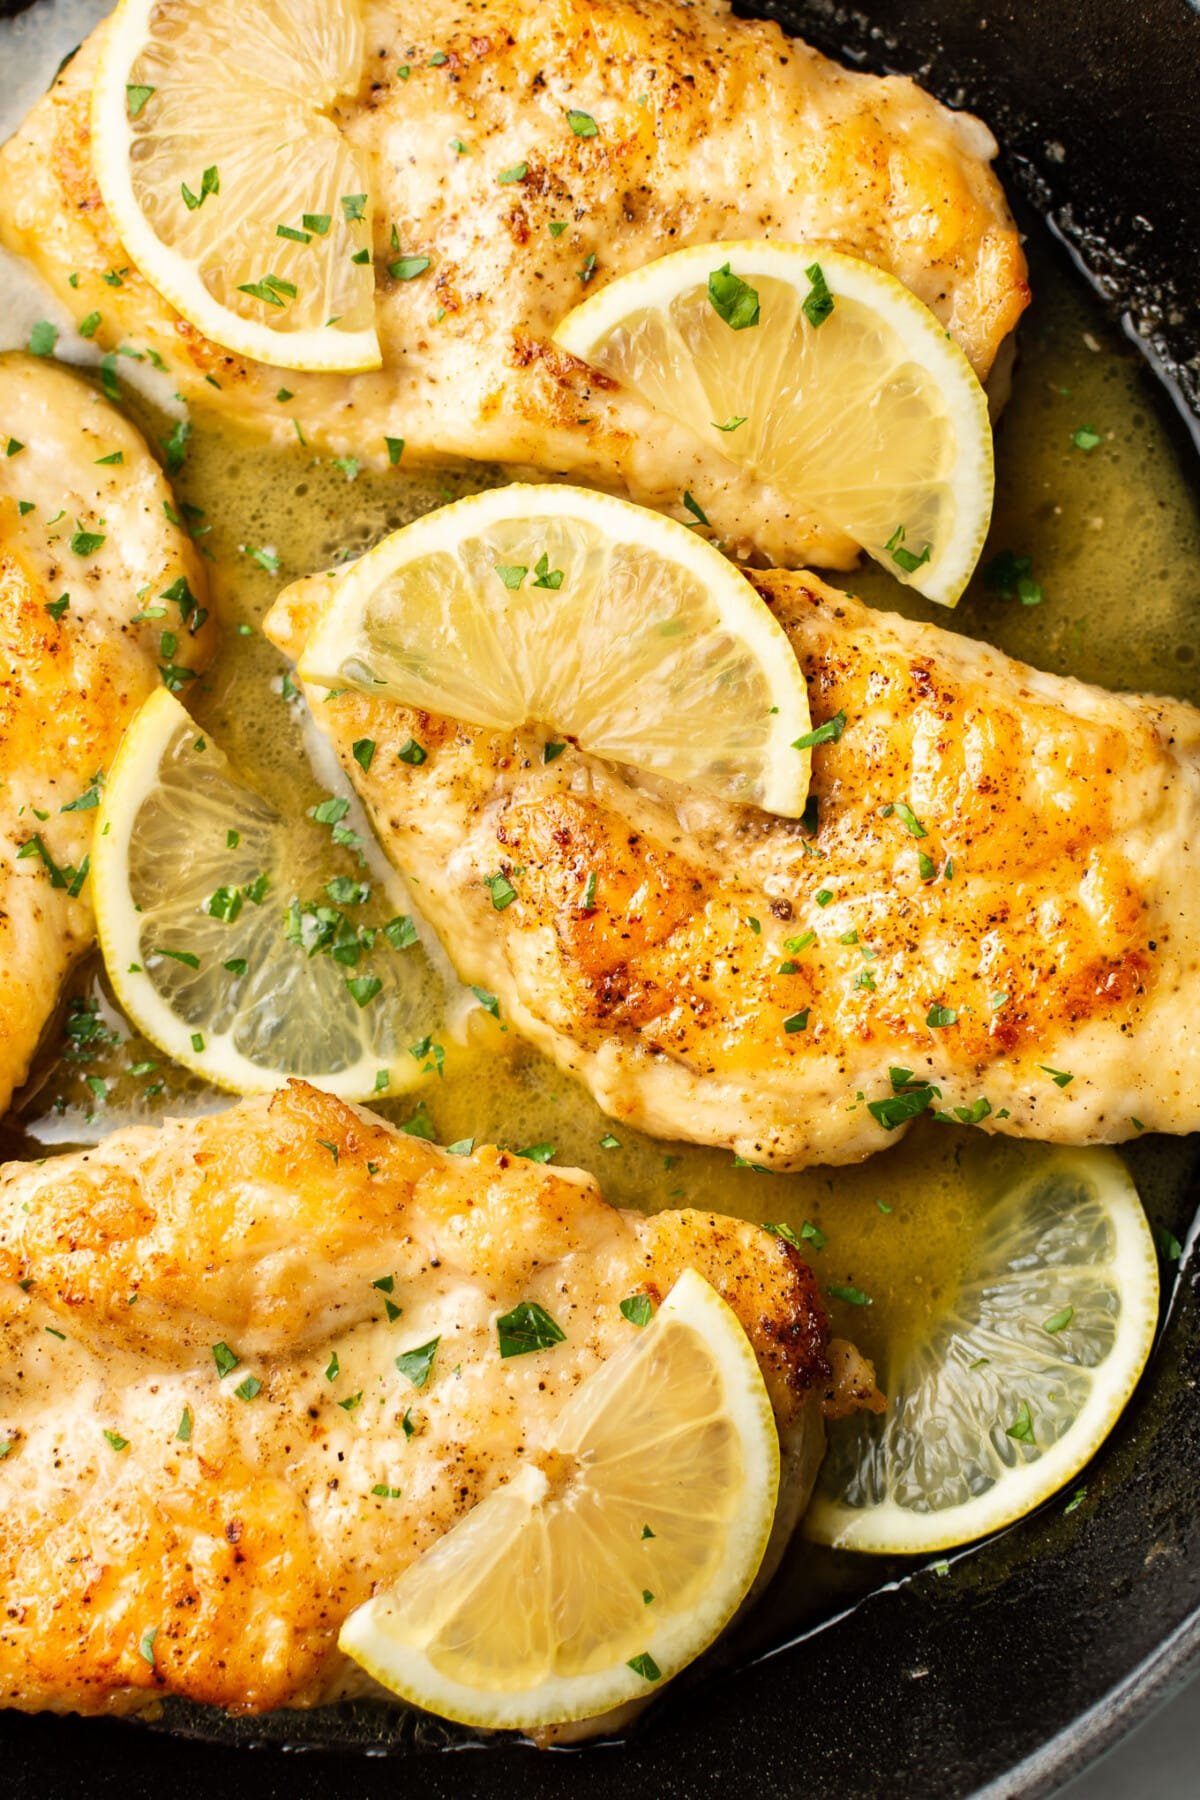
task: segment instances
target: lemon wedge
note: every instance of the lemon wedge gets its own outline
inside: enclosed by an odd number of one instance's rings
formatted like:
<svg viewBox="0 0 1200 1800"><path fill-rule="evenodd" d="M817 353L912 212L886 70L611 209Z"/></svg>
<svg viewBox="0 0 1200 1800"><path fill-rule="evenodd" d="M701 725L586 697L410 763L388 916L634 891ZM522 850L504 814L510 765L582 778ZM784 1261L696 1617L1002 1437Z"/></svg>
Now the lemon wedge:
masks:
<svg viewBox="0 0 1200 1800"><path fill-rule="evenodd" d="M553 335L558 345L641 393L654 408L682 422L731 461L754 471L788 502L851 539L897 578L931 599L952 606L964 589L985 542L993 496L993 451L986 396L962 351L932 314L899 280L860 260L822 247L751 241L698 246L668 255L610 283L567 315Z"/></svg>
<svg viewBox="0 0 1200 1800"><path fill-rule="evenodd" d="M810 752L794 745L810 728L806 682L784 632L746 578L712 547L672 520L589 489L514 484L459 500L389 535L343 574L299 661L304 680L366 693L498 730L537 724L569 737L593 754L789 817L802 814L809 786Z"/></svg>
<svg viewBox="0 0 1200 1800"><path fill-rule="evenodd" d="M150 695L126 732L104 790L93 842L92 887L101 949L118 1000L138 1029L178 1062L222 1088L243 1094L272 1090L294 1075L349 1100L403 1091L424 1080L445 1061L446 1045L435 1041L446 1006L442 981L424 958L410 914L394 913L396 877L363 868L346 823L351 803L337 796L319 805L312 826L288 821L238 776L217 747L166 689Z"/></svg>
<svg viewBox="0 0 1200 1800"><path fill-rule="evenodd" d="M382 362L374 321L371 186L364 157L345 139L330 113L339 97L358 92L364 57L364 24L357 0L122 0L108 25L93 90L92 157L102 197L126 252L153 287L210 340L238 354L289 369L327 371L375 368Z"/></svg>
<svg viewBox="0 0 1200 1800"><path fill-rule="evenodd" d="M1030 1512L1070 1481L1096 1451L1120 1416L1149 1357L1157 1325L1159 1289L1154 1241L1132 1181L1116 1155L1104 1149L1059 1153L1001 1197L988 1217L973 1253L973 1266L952 1304L922 1343L906 1347L880 1377L890 1402L884 1416L861 1414L831 1427L830 1446L804 1528L810 1539L836 1547L890 1555L945 1549L999 1530Z"/></svg>
<svg viewBox="0 0 1200 1800"><path fill-rule="evenodd" d="M557 1419L552 1441L408 1567L393 1588L356 1609L341 1628L340 1647L381 1683L416 1706L475 1726L520 1729L592 1717L652 1692L711 1644L746 1595L763 1558L774 1518L779 1482L779 1448L773 1412L753 1350L736 1316L703 1278L690 1269L679 1278L652 1321L580 1385Z"/></svg>

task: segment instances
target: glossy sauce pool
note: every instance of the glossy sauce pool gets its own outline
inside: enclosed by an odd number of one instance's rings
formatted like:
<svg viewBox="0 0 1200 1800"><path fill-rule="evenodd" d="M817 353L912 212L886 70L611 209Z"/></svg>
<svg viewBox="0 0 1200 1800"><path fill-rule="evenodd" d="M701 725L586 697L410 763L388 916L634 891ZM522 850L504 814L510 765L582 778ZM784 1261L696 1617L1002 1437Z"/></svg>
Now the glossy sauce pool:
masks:
<svg viewBox="0 0 1200 1800"><path fill-rule="evenodd" d="M1004 551L1031 558L1026 600L1005 596L979 574L954 617L917 601L876 568L832 579L870 600L988 640L1039 667L1116 688L1142 688L1200 702L1200 662L1193 627L1200 600L1200 508L1143 366L1044 242L1030 244L1034 303L1022 326L1014 389L997 434L997 504L983 569ZM442 1143L469 1137L508 1145L553 1144L556 1163L592 1169L612 1203L646 1209L689 1205L818 1229L826 1243L811 1259L821 1284L855 1288L872 1297L869 1308L830 1301L832 1325L877 1357L887 1387L887 1346L903 1347L952 1293L966 1265L976 1224L995 1193L1046 1151L921 1118L906 1139L857 1167L777 1177L734 1165L727 1154L653 1140L606 1119L579 1085L519 1042L490 1035L486 1049L469 1044L412 1093L377 1106L399 1124L424 1106ZM285 582L360 551L389 529L496 477L481 469L417 476L348 474L302 447L274 454L193 412L189 450L175 483L205 551L223 641L213 669L184 696L202 726L305 834L305 813L329 788L310 768L303 702L288 697L283 659L261 638L260 620ZM95 957L78 970L65 1008L0 1136L3 1155L28 1157L94 1141L122 1124L227 1104L133 1033L113 1002ZM780 1643L897 1573L893 1565L796 1546L769 1598L721 1654L735 1657ZM0 136L14 126L54 63L44 54L47 34L68 49L106 6L57 3L53 31L30 31L31 20L0 25L0 62L16 75L5 99ZM1122 1148L1152 1219L1183 1240L1191 1214L1195 1142L1149 1139ZM63 319L56 306L15 265L0 260L0 349L23 345L35 318ZM123 367L128 405L152 444L163 440L178 413L169 389L131 358ZM64 331L58 354L87 363L92 349ZM453 977L439 963L440 978L453 1002ZM995 1570L999 1545L976 1561Z"/></svg>

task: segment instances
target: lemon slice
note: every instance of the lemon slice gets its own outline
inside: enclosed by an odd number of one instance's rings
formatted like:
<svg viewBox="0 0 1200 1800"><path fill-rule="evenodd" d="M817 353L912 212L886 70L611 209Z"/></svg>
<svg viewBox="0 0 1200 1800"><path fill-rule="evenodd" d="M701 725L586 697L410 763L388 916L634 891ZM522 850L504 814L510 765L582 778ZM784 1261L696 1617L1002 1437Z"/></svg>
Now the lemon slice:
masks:
<svg viewBox="0 0 1200 1800"><path fill-rule="evenodd" d="M306 833L240 780L219 749L166 690L150 695L126 732L105 789L93 842L92 885L101 949L118 1000L138 1029L178 1062L220 1087L242 1093L269 1091L293 1075L349 1100L412 1088L443 1062L446 1048L433 1042L445 1009L442 985L419 946L410 914L392 913L395 891L380 893L349 844L337 852L331 831L350 837L345 799L323 803L328 822Z"/></svg>
<svg viewBox="0 0 1200 1800"><path fill-rule="evenodd" d="M294 370L357 370L381 366L375 326L371 194L366 162L329 115L339 97L358 92L364 57L364 25L357 0L123 0L109 22L93 90L92 155L103 200L125 249L141 273L168 302L212 341L241 355Z"/></svg>
<svg viewBox="0 0 1200 1800"><path fill-rule="evenodd" d="M862 1414L836 1425L804 1531L811 1539L840 1548L887 1554L925 1552L964 1543L1004 1527L1031 1511L1070 1481L1103 1442L1127 1403L1150 1353L1158 1318L1158 1278L1154 1243L1135 1189L1120 1159L1106 1150L1057 1154L998 1200L974 1249L972 1273L926 1340L902 1352L880 1378L890 1404L882 1417Z"/></svg>
<svg viewBox="0 0 1200 1800"><path fill-rule="evenodd" d="M801 815L807 795L811 754L793 743L810 725L806 682L785 634L751 584L719 553L675 521L589 489L516 484L465 498L391 534L343 574L299 662L305 680L364 692L487 727L510 730L533 722L570 737L588 752L789 817Z"/></svg>
<svg viewBox="0 0 1200 1800"><path fill-rule="evenodd" d="M553 335L560 346L640 392L654 408L684 423L732 462L751 468L786 500L852 540L899 579L935 601L953 606L969 579L986 537L993 496L993 451L986 396L965 356L929 310L897 279L858 259L815 246L750 241L698 246L666 256L610 283L568 315Z"/></svg>
<svg viewBox="0 0 1200 1800"><path fill-rule="evenodd" d="M654 1319L583 1383L561 1411L550 1442L404 1571L396 1585L352 1613L342 1627L339 1645L377 1680L415 1705L476 1726L522 1729L594 1716L649 1693L695 1658L720 1632L747 1593L767 1547L779 1488L779 1447L772 1409L753 1350L735 1315L704 1279L690 1269L679 1278Z"/></svg>

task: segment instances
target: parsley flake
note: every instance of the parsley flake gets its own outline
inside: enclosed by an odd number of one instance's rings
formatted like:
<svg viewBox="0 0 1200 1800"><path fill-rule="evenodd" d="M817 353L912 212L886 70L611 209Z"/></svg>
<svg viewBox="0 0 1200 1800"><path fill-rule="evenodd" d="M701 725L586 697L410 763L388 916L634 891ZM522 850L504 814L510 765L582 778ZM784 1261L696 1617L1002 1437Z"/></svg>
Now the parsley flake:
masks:
<svg viewBox="0 0 1200 1800"><path fill-rule="evenodd" d="M532 1353L550 1348L565 1341L566 1335L552 1317L537 1302L523 1301L496 1320L500 1355L504 1358Z"/></svg>

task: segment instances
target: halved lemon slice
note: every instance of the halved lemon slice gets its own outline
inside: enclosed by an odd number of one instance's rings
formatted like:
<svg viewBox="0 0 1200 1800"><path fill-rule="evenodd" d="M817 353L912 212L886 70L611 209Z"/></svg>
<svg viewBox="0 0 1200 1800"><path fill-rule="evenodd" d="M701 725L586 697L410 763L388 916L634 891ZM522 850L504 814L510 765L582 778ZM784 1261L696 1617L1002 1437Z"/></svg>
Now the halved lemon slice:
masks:
<svg viewBox="0 0 1200 1800"><path fill-rule="evenodd" d="M395 876L361 866L348 799L335 797L319 804L314 822L286 820L237 775L219 749L170 694L161 688L149 697L126 732L103 794L93 845L92 888L104 961L119 1002L140 1030L177 1061L220 1087L242 1093L270 1091L294 1075L349 1100L412 1088L443 1063L447 1045L436 1039L444 1015L444 987L422 952L410 914L396 912Z"/></svg>
<svg viewBox="0 0 1200 1800"><path fill-rule="evenodd" d="M517 484L475 495L426 515L383 540L339 578L331 603L307 643L299 667L305 680L362 691L483 726L505 730L533 722L570 737L588 752L786 816L800 816L807 796L811 753L793 746L810 725L806 683L785 634L750 583L719 553L675 521L589 489Z"/></svg>
<svg viewBox="0 0 1200 1800"><path fill-rule="evenodd" d="M340 1646L378 1681L417 1706L479 1727L524 1729L594 1716L649 1693L695 1658L716 1637L747 1593L767 1547L779 1488L779 1449L772 1409L753 1350L735 1315L703 1278L689 1269L678 1280L652 1322L583 1383L559 1415L552 1441L410 1566L393 1588L354 1611L341 1629Z"/></svg>
<svg viewBox="0 0 1200 1800"><path fill-rule="evenodd" d="M1101 1149L1059 1153L998 1200L978 1240L969 1277L928 1338L883 1361L882 1384L890 1399L886 1415L860 1415L831 1427L830 1446L804 1530L811 1539L838 1547L889 1555L949 1548L998 1530L1028 1513L1069 1482L1102 1444L1128 1401L1152 1348L1158 1314L1158 1272L1152 1236L1130 1176L1115 1154Z"/></svg>
<svg viewBox="0 0 1200 1800"><path fill-rule="evenodd" d="M962 351L927 308L900 281L860 260L816 246L749 241L698 246L668 255L610 283L570 313L554 333L556 343L640 392L652 406L687 425L732 462L749 467L790 502L845 535L902 581L935 601L953 606L968 581L986 538L993 496L993 452L986 396Z"/></svg>
<svg viewBox="0 0 1200 1800"><path fill-rule="evenodd" d="M378 367L382 359L375 329L371 186L365 160L343 135L331 113L340 97L358 92L364 57L364 24L357 0L122 0L108 24L93 91L93 162L105 205L129 257L154 288L212 341L244 356L291 369L354 370Z"/></svg>

